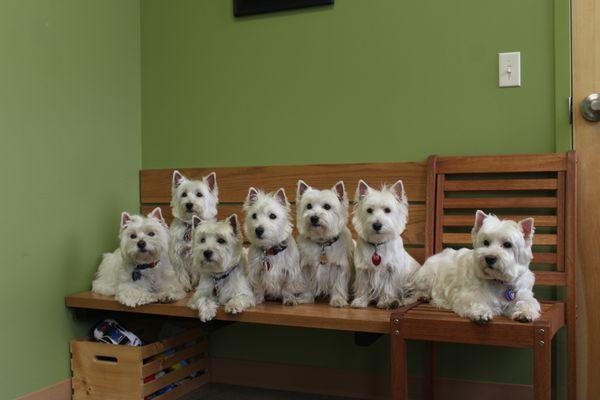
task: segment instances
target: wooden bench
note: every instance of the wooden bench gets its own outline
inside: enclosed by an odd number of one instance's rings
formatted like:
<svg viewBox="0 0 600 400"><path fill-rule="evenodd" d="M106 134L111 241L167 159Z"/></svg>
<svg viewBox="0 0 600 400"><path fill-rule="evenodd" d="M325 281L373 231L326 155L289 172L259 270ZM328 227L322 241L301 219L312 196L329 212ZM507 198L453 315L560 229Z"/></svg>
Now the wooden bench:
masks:
<svg viewBox="0 0 600 400"><path fill-rule="evenodd" d="M347 164L257 167L179 169L183 174L191 178L199 178L213 171L217 173L220 202L218 209L219 219L235 213L243 218L242 205L250 185L269 191L284 187L291 202L295 200L297 180L302 179L316 188L330 188L339 180L344 180L351 199L359 179L364 179L374 187L384 182L392 183L399 179L403 179L410 203L410 220L403 236L408 251L421 263L425 257L425 246L433 246L427 240L425 233L427 168L425 163L372 163L368 164ZM366 309L334 309L325 304L303 305L288 307L272 302L267 302L237 315L229 315L219 310L216 320L246 322L264 324L388 334L391 311L370 307ZM197 312L186 307L187 298L172 304L152 304L131 309L120 304L111 297L107 297L88 292L84 292L66 297L66 306L74 308L140 313L167 316L197 318ZM140 211L146 213L155 207L160 206L169 223L172 217L170 210L172 169L144 170L140 172ZM294 203L291 210L296 211Z"/></svg>
<svg viewBox="0 0 600 400"><path fill-rule="evenodd" d="M548 400L552 398L551 366L552 341L560 327L568 326L568 399L575 400L576 389L575 360L575 331L576 305L575 290L576 220L575 213L576 199L576 160L574 152L563 154L528 155L492 157L467 157L429 158L430 181L436 184L429 189L435 193L435 202L429 202L428 213L433 214L434 246L436 254L446 247L462 247L471 246L470 230L473 224L474 210L479 209L512 219L522 219L526 216L534 216L537 231L534 236L532 269L536 271L536 285L561 287L565 289L564 302L542 302L542 317L533 323L524 324L501 317L486 326L479 326L449 311L440 310L427 304L416 304L393 313L391 324L392 391L394 399L408 400L405 339L415 339L440 342L489 345L534 349L534 395L536 400ZM436 396L434 390L430 397ZM430 386L435 387L432 379Z"/></svg>
<svg viewBox="0 0 600 400"><path fill-rule="evenodd" d="M544 329L543 336L546 345L542 351L536 351L536 399L549 399L550 342L556 331L566 322L569 327L569 349L574 349L574 223L574 154L567 154L496 157L429 158L428 163L387 163L187 169L179 170L191 178L199 178L213 171L217 172L220 197L219 219L235 213L242 216L241 207L249 186L256 186L270 191L284 186L291 202L295 199L296 183L299 178L318 188L327 188L342 178L352 199L358 179L364 179L373 186L402 179L410 202L409 222L403 237L408 251L420 262L447 244L460 245L470 242L467 230L473 223L474 207L493 210L521 212L529 210L536 218L536 245L546 246L543 252L536 252L536 262L553 265L555 271L538 273L538 283L567 286L567 302L544 304L543 318L535 324L521 324L499 317L487 326L478 326L449 312L435 309L426 304L418 304L392 312L371 307L364 309L334 309L325 304L301 305L289 308L278 303L267 302L235 316L219 311L216 320L376 333L391 334L392 386L394 399L405 399L407 395L405 339L504 345L511 347L534 347L540 329ZM112 298L85 292L66 297L67 306L73 308L128 312L168 316L197 318L196 312L186 307L187 299L171 304L152 304L132 309L121 305ZM170 190L172 169L140 171L141 211L145 213L158 205L170 219ZM443 196L445 192L486 192L481 203L461 196ZM570 400L574 385L574 351L569 351ZM472 175L499 172L508 175L493 176L506 179L495 181ZM552 195L532 199L522 194L530 190ZM496 196L498 189L506 189L508 194L519 193L512 197ZM445 337L444 332L459 332L464 340L457 336ZM518 180L512 174L522 175Z"/></svg>

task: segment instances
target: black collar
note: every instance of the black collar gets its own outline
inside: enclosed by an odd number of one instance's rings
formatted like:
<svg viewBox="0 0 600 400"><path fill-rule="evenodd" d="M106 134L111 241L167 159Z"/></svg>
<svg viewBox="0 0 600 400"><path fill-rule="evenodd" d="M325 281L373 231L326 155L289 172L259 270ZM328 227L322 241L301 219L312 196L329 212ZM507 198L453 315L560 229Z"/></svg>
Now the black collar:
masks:
<svg viewBox="0 0 600 400"><path fill-rule="evenodd" d="M132 280L135 281L139 280L141 278L143 270L153 268L157 266L159 262L158 260L150 263L141 264L137 265L136 266L132 272Z"/></svg>
<svg viewBox="0 0 600 400"><path fill-rule="evenodd" d="M339 240L339 235L331 239L324 241L316 241L314 242L318 244L323 248L328 247L332 245Z"/></svg>
<svg viewBox="0 0 600 400"><path fill-rule="evenodd" d="M387 241L382 242L374 243L370 242L366 242L375 248L377 249L380 246L387 243Z"/></svg>
<svg viewBox="0 0 600 400"><path fill-rule="evenodd" d="M287 242L287 238L286 240L275 246L265 249L263 249L263 254L266 256L272 256L276 255L281 252L282 252L287 249L288 245Z"/></svg>
<svg viewBox="0 0 600 400"><path fill-rule="evenodd" d="M217 275L213 275L212 277L215 284L219 283L219 282L224 280L239 266L239 262L237 263L231 267L226 271L222 273Z"/></svg>

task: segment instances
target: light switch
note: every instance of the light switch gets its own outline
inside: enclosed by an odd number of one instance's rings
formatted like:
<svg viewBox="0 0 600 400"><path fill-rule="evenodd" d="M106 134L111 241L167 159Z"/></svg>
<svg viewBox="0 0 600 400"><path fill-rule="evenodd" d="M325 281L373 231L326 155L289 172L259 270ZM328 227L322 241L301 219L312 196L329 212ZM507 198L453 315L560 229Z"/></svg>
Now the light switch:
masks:
<svg viewBox="0 0 600 400"><path fill-rule="evenodd" d="M521 73L520 52L512 52L508 53L499 53L499 87L517 87L521 86Z"/></svg>

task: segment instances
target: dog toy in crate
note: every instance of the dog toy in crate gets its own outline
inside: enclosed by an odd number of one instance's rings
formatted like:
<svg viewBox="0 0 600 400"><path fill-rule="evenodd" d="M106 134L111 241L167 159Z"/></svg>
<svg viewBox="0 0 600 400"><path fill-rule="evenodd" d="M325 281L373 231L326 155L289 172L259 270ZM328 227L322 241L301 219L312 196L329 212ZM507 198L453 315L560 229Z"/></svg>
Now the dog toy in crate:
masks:
<svg viewBox="0 0 600 400"><path fill-rule="evenodd" d="M94 339L100 342L119 345L140 346L142 345L141 340L134 334L124 328L114 320L110 319L105 319L94 327L93 330L92 335Z"/></svg>

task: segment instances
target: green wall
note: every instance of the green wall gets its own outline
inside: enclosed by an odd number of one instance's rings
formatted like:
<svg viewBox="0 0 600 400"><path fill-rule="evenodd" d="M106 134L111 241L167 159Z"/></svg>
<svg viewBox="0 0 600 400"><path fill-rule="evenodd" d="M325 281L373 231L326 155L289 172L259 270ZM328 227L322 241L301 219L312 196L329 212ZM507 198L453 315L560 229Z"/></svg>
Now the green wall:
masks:
<svg viewBox="0 0 600 400"><path fill-rule="evenodd" d="M338 0L334 7L234 19L230 1L218 0L141 0L143 168L424 160L428 154L453 155L550 152L570 148L567 100L569 93L569 0L468 0L454 1ZM384 338L368 349L354 346L351 334L333 332L235 324L213 335L212 350L215 355L356 369L388 370L388 342ZM522 383L531 383L531 355L525 351L480 347L440 346L442 376ZM522 51L522 88L497 88L498 52ZM411 365L413 372L423 371L416 355ZM415 343L412 354L424 354Z"/></svg>
<svg viewBox="0 0 600 400"><path fill-rule="evenodd" d="M338 0L333 8L304 10L239 19L233 19L231 1L216 0L141 1L142 41L142 101L143 167L207 166L336 162L420 160L433 153L449 155L542 152L554 151L557 142L569 143L567 101L569 86L568 61L568 0L508 0L414 1L376 0ZM522 88L497 88L498 52L522 51L523 84Z"/></svg>
<svg viewBox="0 0 600 400"><path fill-rule="evenodd" d="M0 399L9 399L68 378L70 374L68 339L86 332L89 326L75 322L72 315L64 306L64 295L88 288L102 252L116 247L119 213L124 209L136 211L138 194L137 171L141 167L139 8L138 0L0 0L0 184L4 193L2 207L4 212L0 226L0 251L2 255L0 287L1 342Z"/></svg>

